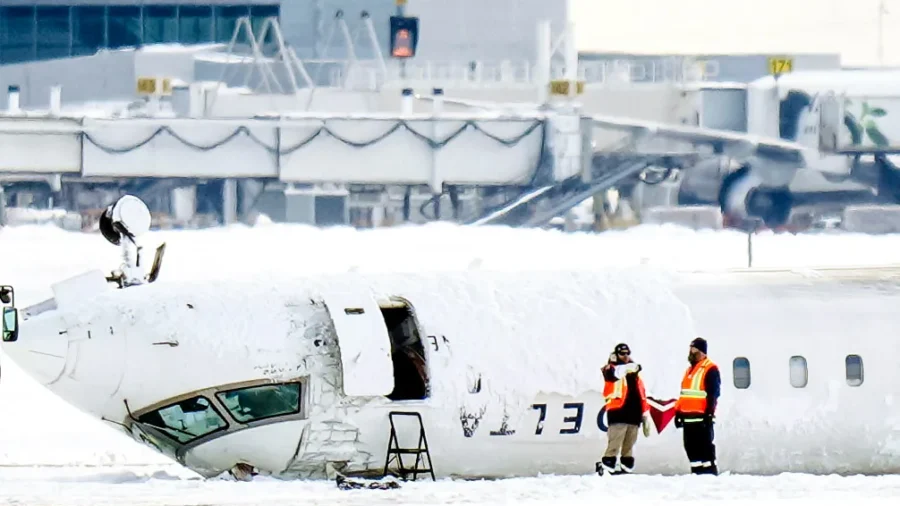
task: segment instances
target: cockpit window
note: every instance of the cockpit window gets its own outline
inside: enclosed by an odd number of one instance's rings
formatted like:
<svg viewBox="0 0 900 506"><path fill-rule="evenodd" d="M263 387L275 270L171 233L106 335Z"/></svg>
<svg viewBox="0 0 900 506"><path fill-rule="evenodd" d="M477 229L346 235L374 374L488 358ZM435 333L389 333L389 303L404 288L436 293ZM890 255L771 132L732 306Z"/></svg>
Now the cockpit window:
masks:
<svg viewBox="0 0 900 506"><path fill-rule="evenodd" d="M272 417L299 413L301 408L301 383L285 383L281 384L269 384L216 393L220 401L238 422L245 423Z"/></svg>
<svg viewBox="0 0 900 506"><path fill-rule="evenodd" d="M157 428L174 438L181 443L186 443L227 427L227 423L206 397L196 396L145 414L138 418L138 422Z"/></svg>

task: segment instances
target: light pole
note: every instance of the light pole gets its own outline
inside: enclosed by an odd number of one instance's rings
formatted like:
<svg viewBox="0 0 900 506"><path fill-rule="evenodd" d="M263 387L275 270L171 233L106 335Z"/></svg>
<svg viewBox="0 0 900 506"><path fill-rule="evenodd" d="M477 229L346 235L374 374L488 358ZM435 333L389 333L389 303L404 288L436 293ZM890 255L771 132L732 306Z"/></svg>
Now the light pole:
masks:
<svg viewBox="0 0 900 506"><path fill-rule="evenodd" d="M395 0L396 8L396 14L399 18L405 16L405 7L407 3L407 0ZM407 76L406 61L407 60L403 59L399 62L400 64L400 76L402 80L405 80Z"/></svg>
<svg viewBox="0 0 900 506"><path fill-rule="evenodd" d="M885 13L886 14L890 13L886 10L885 0L879 0L878 6L877 23L877 35L878 39L877 44L877 53L879 64L880 66L884 66L884 39L883 41L884 34L883 30Z"/></svg>

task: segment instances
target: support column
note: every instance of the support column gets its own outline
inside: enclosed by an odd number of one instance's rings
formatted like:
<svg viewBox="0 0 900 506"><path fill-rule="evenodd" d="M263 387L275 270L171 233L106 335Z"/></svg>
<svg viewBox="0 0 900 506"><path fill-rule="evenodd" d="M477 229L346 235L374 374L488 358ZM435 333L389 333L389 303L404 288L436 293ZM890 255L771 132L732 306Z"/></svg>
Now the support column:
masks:
<svg viewBox="0 0 900 506"><path fill-rule="evenodd" d="M410 219L411 209L411 194L412 190L411 187L406 187L403 200L402 215L403 223L408 223Z"/></svg>
<svg viewBox="0 0 900 506"><path fill-rule="evenodd" d="M2 185L0 185L0 227L7 225L6 216L6 195L4 189Z"/></svg>
<svg viewBox="0 0 900 506"><path fill-rule="evenodd" d="M222 206L223 212L223 224L228 225L237 222L237 206L238 202L237 195L237 181L233 179L224 179L223 184Z"/></svg>
<svg viewBox="0 0 900 506"><path fill-rule="evenodd" d="M593 165L594 147L593 143L594 127L593 120L589 117L582 117L580 122L581 134L581 175L582 183L589 184L593 179Z"/></svg>
<svg viewBox="0 0 900 506"><path fill-rule="evenodd" d="M194 219L196 213L197 187L192 185L184 187L171 189L170 202L170 211L175 222L182 226L187 224Z"/></svg>
<svg viewBox="0 0 900 506"><path fill-rule="evenodd" d="M238 187L240 191L240 204L238 210L242 220L244 220L252 213L254 206L257 202L265 188L265 184L260 181L249 179L239 181Z"/></svg>
<svg viewBox="0 0 900 506"><path fill-rule="evenodd" d="M599 232L609 230L611 226L609 215L609 207L607 201L607 191L602 191L595 194L592 198L592 212L594 220L593 225L593 230Z"/></svg>

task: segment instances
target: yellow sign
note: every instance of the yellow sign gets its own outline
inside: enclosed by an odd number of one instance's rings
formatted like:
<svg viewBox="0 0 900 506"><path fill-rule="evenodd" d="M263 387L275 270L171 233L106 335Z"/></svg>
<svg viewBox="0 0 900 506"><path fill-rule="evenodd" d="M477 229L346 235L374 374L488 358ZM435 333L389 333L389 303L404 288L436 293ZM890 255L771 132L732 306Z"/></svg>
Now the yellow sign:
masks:
<svg viewBox="0 0 900 506"><path fill-rule="evenodd" d="M146 95L150 95L156 92L156 78L138 78L137 83L137 90L138 94Z"/></svg>
<svg viewBox="0 0 900 506"><path fill-rule="evenodd" d="M781 57L771 57L767 59L768 73L774 75L788 73L792 72L793 68L793 58Z"/></svg>
<svg viewBox="0 0 900 506"><path fill-rule="evenodd" d="M141 95L155 95L159 94L164 95L169 95L172 93L171 82L170 78L143 77L137 78L137 93Z"/></svg>
<svg viewBox="0 0 900 506"><path fill-rule="evenodd" d="M569 92L569 88L570 82L565 80L553 80L550 84L550 93L553 95L561 95L568 96ZM584 93L585 81L577 81L576 90L576 94L580 95Z"/></svg>

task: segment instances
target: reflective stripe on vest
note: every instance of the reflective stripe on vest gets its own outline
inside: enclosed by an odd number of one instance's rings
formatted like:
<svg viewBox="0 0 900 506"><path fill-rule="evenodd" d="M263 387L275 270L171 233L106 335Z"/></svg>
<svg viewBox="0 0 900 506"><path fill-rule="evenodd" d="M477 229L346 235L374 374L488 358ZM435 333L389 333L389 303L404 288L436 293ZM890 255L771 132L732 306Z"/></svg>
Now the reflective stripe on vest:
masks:
<svg viewBox="0 0 900 506"><path fill-rule="evenodd" d="M627 381L625 377L613 382L605 381L604 389L603 393L607 410L613 410L620 409L624 406L628 391ZM649 411L649 405L647 401L644 385L642 380L639 375L636 379L637 390L641 400L641 407L642 413Z"/></svg>
<svg viewBox="0 0 900 506"><path fill-rule="evenodd" d="M705 413L707 405L706 399L707 395L703 388L706 373L710 367L714 365L708 358L706 358L687 370L682 382L681 393L675 407L676 412L685 413Z"/></svg>
<svg viewBox="0 0 900 506"><path fill-rule="evenodd" d="M627 393L627 385L625 377L614 382L606 381L604 387L604 397L607 409L608 410L620 409L624 404Z"/></svg>

